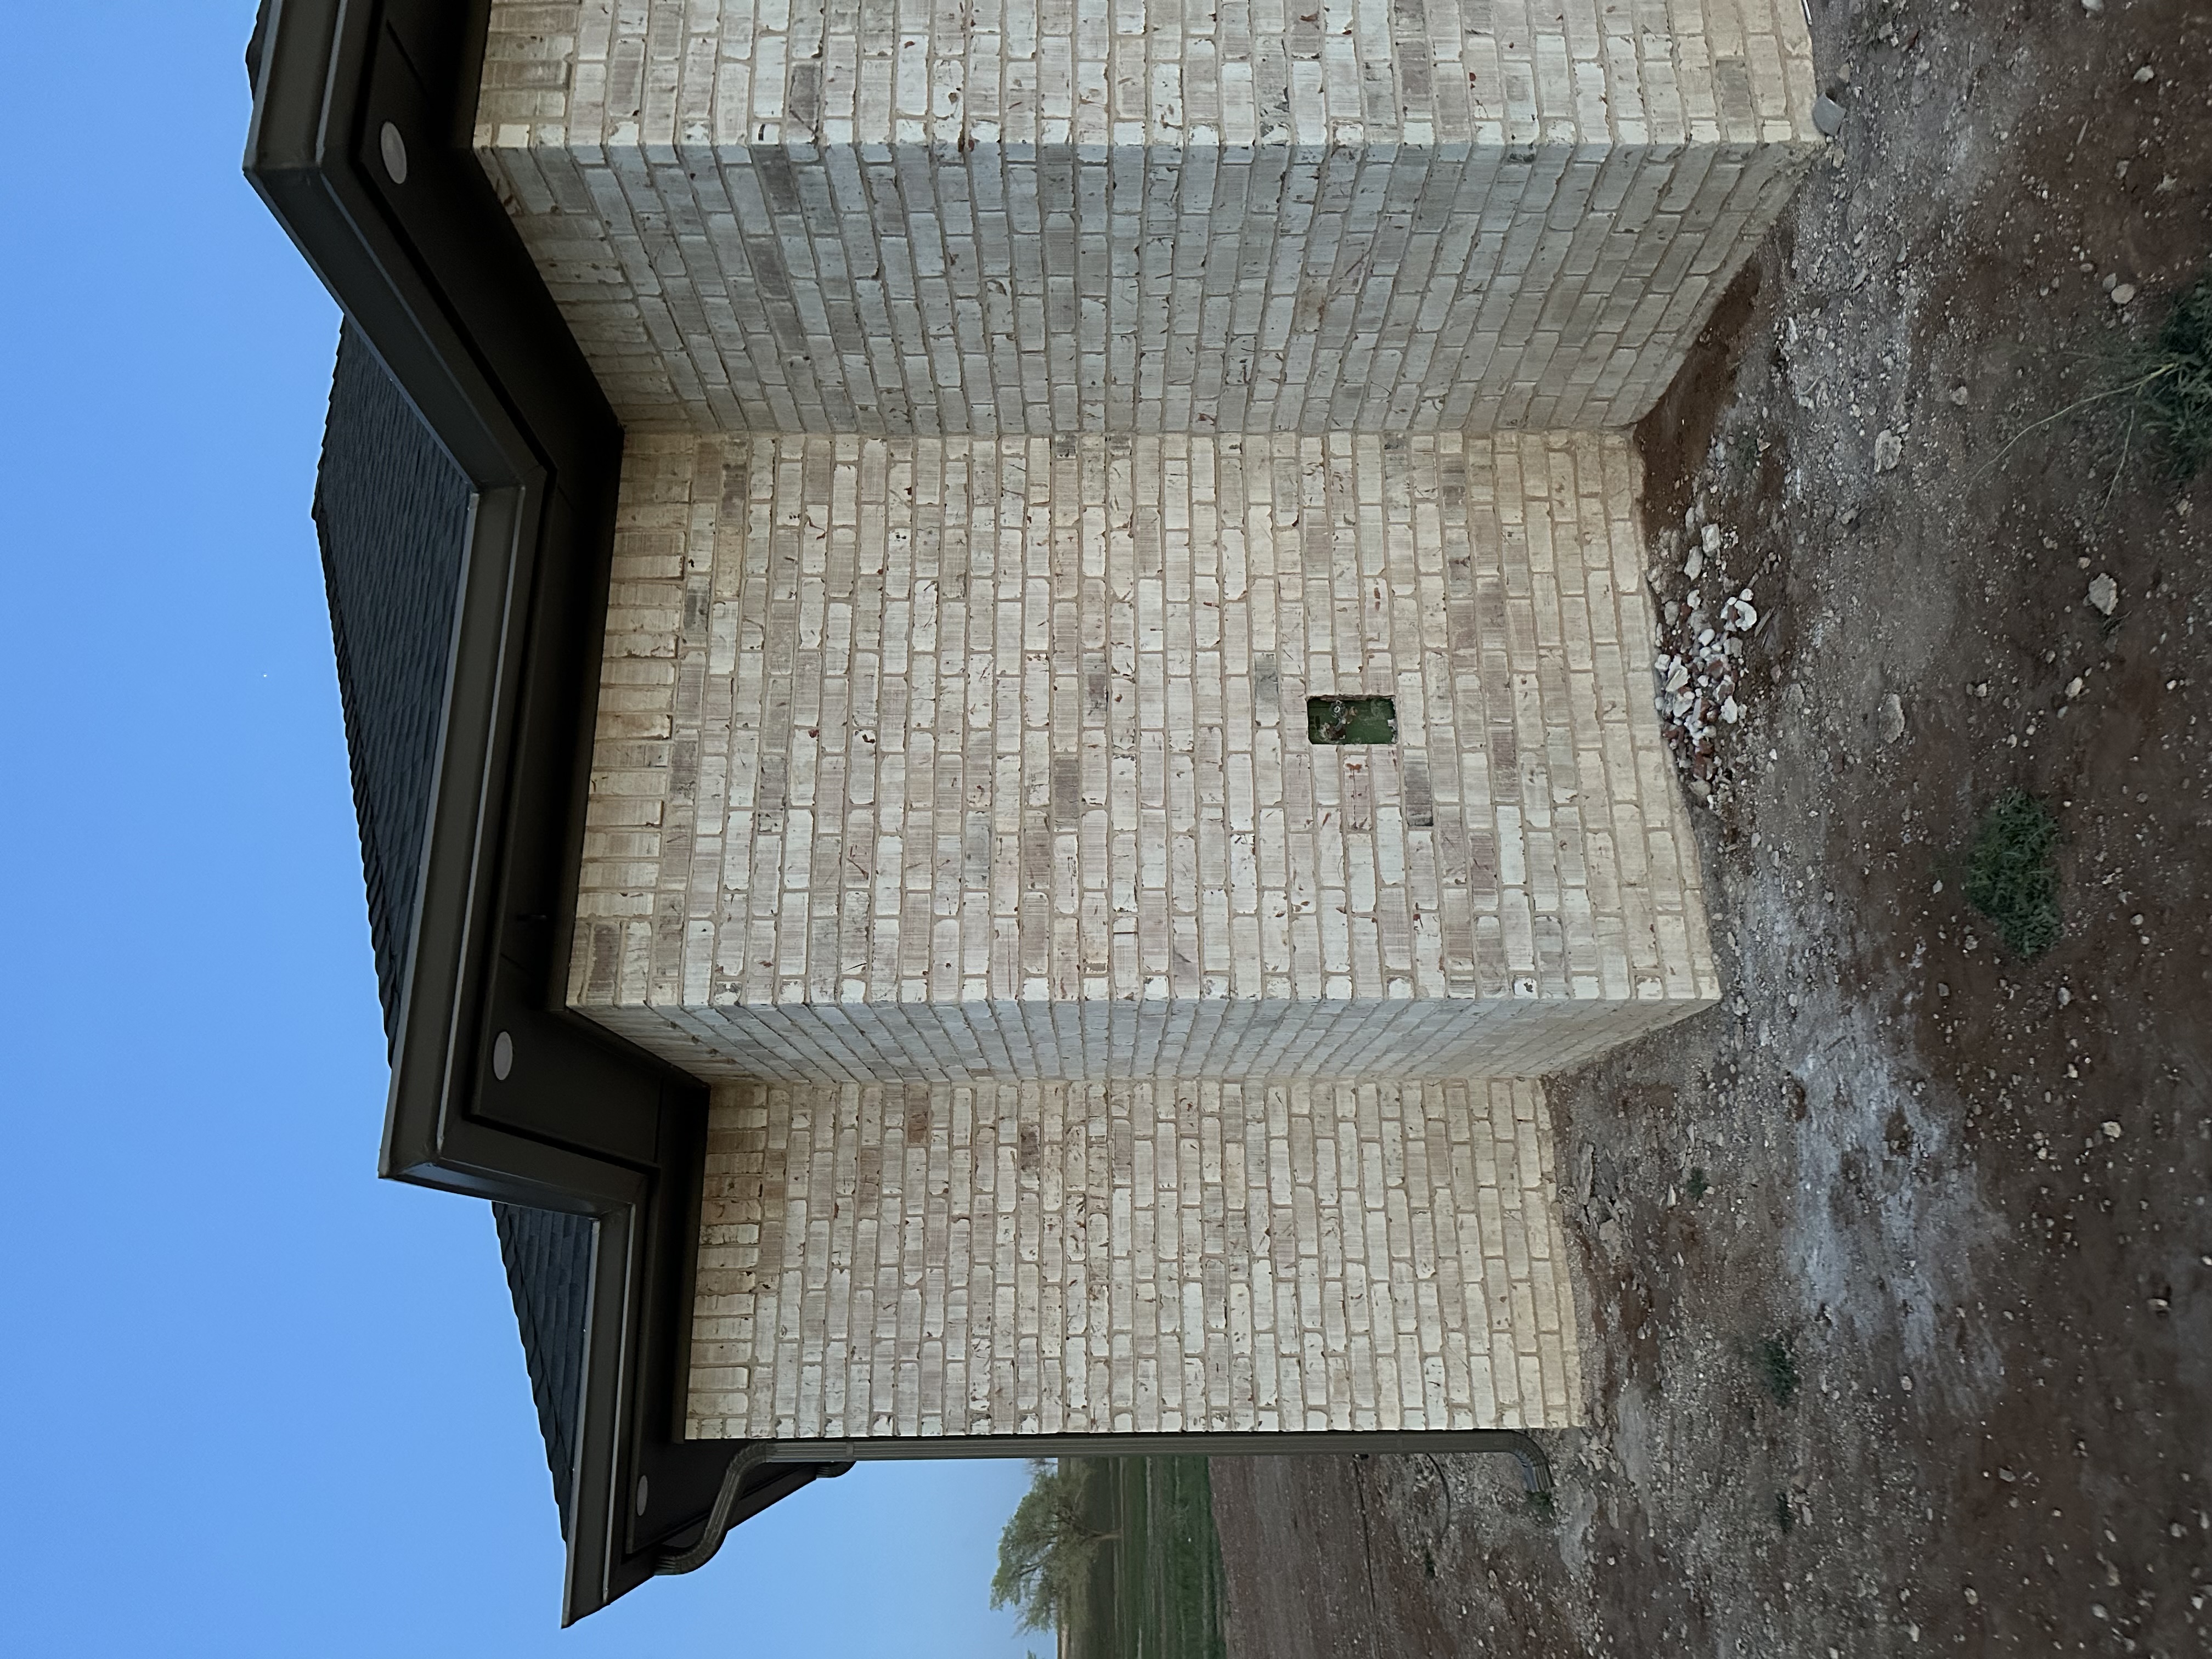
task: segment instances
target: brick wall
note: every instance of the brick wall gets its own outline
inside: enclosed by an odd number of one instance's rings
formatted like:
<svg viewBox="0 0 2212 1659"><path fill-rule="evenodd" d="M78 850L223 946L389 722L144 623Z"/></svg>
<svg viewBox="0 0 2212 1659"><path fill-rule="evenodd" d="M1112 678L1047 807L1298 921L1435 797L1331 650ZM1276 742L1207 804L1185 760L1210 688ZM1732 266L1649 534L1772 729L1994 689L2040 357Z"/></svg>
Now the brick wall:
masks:
<svg viewBox="0 0 2212 1659"><path fill-rule="evenodd" d="M772 0L494 0L478 126L519 126L580 145L1257 145L1743 144L1811 140L1809 35L1798 0L1359 0L1322 7L1250 0L982 0L955 8L827 6Z"/></svg>
<svg viewBox="0 0 2212 1659"><path fill-rule="evenodd" d="M974 0L957 8L757 0L494 0L475 147L629 430L569 994L584 1013L716 1084L689 1409L694 1435L787 1437L1565 1425L1579 1419L1581 1389L1540 1075L1717 1000L1696 859L1654 714L1632 423L1650 408L1814 155L1812 59L1802 0L1353 0L1315 9L1236 0ZM1307 695L1394 696L1399 742L1341 749L1306 741Z"/></svg>
<svg viewBox="0 0 2212 1659"><path fill-rule="evenodd" d="M1039 1084L924 1086L728 1085L714 1091L690 1389L690 1434L716 1438L1565 1425L1580 1420L1580 1359L1554 1204L1553 1151L1540 1088L1521 1081L1410 1085Z"/></svg>
<svg viewBox="0 0 2212 1659"><path fill-rule="evenodd" d="M981 6L966 33L938 20L829 27L823 9L655 3L496 6L477 147L619 412L632 427L902 434L1391 430L1624 426L1662 391L1721 289L1772 222L1813 151L1809 49L1797 0L1553 9L1455 5L1398 0L1346 8L1341 32L1245 6Z"/></svg>
<svg viewBox="0 0 2212 1659"><path fill-rule="evenodd" d="M1716 997L1695 860L1654 720L1632 448L1619 434L1480 438L636 439L626 470L570 995L573 1005L697 1072L826 1078L1267 1074L1285 1069L1542 1072ZM1307 742L1304 698L1351 692L1395 695L1401 736L1395 746L1336 749Z"/></svg>

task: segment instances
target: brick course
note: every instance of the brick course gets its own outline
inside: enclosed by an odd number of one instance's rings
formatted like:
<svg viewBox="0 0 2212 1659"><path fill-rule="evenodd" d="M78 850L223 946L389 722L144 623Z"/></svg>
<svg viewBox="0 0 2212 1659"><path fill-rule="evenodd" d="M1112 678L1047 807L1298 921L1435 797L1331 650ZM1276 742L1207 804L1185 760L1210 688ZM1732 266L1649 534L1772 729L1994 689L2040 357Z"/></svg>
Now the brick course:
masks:
<svg viewBox="0 0 2212 1659"><path fill-rule="evenodd" d="M913 1085L729 1085L714 1096L689 1399L693 1437L786 1437L1561 1426L1580 1420L1580 1356L1554 1204L1553 1152L1540 1089L1526 1080L1399 1085L1055 1083Z"/></svg>
<svg viewBox="0 0 2212 1659"><path fill-rule="evenodd" d="M1797 0L1551 10L1486 3L1481 28L1434 0L1354 5L1322 29L1252 8L981 6L966 32L940 15L864 23L852 9L686 5L496 6L476 146L619 412L632 427L928 434L1105 431L1146 433L1605 427L1632 423L1663 389L1720 291L1777 215L1814 149L1809 47Z"/></svg>
<svg viewBox="0 0 2212 1659"><path fill-rule="evenodd" d="M585 145L923 145L959 150L987 144L1148 147L1772 143L1814 141L1809 35L1798 0L1355 0L1323 6L1231 0L980 0L953 6L810 3L805 0L493 0L478 128L527 127L543 140Z"/></svg>
<svg viewBox="0 0 2212 1659"><path fill-rule="evenodd" d="M570 993L573 1006L702 1074L854 1079L1514 1073L1554 1070L1717 996L1695 860L1654 722L1632 447L1619 434L1482 438L634 439L625 482ZM1395 695L1402 737L1395 746L1327 748L1306 741L1304 698L1352 692Z"/></svg>

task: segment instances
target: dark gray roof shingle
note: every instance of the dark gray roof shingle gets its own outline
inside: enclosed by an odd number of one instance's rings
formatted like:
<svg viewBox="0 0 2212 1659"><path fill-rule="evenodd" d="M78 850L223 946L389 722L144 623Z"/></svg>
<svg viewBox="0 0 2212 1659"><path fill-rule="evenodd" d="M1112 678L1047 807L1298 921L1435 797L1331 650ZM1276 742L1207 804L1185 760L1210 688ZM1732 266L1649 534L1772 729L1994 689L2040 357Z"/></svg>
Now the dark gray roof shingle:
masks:
<svg viewBox="0 0 2212 1659"><path fill-rule="evenodd" d="M595 1224L588 1217L495 1203L495 1221L565 1537L568 1528L571 1476L574 1467Z"/></svg>
<svg viewBox="0 0 2212 1659"><path fill-rule="evenodd" d="M395 1039L416 913L473 491L369 346L348 324L341 336L313 507L329 601L364 868L372 945L388 1044ZM495 1217L564 1531L576 1447L593 1228L590 1218L495 1204Z"/></svg>
<svg viewBox="0 0 2212 1659"><path fill-rule="evenodd" d="M329 601L362 848L373 947L387 1041L395 1038L419 891L472 490L367 344L348 324L341 336L313 507Z"/></svg>

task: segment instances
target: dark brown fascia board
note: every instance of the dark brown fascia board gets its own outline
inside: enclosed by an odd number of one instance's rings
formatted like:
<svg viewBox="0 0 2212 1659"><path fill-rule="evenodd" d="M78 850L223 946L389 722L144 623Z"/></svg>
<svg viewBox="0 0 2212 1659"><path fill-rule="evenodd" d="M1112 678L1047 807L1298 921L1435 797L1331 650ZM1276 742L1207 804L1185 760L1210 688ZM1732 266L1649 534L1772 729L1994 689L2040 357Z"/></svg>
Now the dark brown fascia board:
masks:
<svg viewBox="0 0 2212 1659"><path fill-rule="evenodd" d="M704 1138L705 1089L695 1080L569 1016L561 995L582 817L622 438L618 423L468 145L488 8L425 0L269 0L245 170L270 210L476 489L414 935L408 946L380 1167L385 1176L483 1197L592 1215L598 1222L562 1616L573 1623L647 1579L675 1537L697 1533L739 1444L681 1439L684 1346ZM761 1469L737 1508L747 1513L805 1483L820 1464ZM401 132L409 161L404 184L390 178L378 150L386 122ZM514 1064L497 1079L489 1057L498 1033L511 1036Z"/></svg>

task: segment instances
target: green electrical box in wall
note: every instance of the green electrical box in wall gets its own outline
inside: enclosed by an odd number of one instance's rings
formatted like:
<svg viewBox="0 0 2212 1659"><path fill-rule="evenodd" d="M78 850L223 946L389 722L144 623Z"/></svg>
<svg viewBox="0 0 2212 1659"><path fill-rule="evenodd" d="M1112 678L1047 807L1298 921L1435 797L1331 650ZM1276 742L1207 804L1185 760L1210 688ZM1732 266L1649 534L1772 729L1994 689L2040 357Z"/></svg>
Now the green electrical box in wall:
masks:
<svg viewBox="0 0 2212 1659"><path fill-rule="evenodd" d="M1394 700L1388 696L1310 697L1307 702L1309 738L1318 744L1382 744L1396 743L1398 732Z"/></svg>

